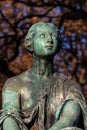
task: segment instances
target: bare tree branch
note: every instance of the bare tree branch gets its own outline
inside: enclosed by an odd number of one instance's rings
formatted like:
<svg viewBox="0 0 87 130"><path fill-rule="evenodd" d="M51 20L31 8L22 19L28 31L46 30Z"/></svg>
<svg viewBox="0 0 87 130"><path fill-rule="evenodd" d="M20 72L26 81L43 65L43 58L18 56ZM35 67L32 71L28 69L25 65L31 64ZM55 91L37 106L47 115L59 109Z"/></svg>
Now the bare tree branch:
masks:
<svg viewBox="0 0 87 130"><path fill-rule="evenodd" d="M41 17L46 17L46 16L51 10L52 12L53 7L51 7L51 8L47 10L44 14L30 14L25 16L21 18L16 22L13 24L17 24L16 25L20 23L18 22L22 22L21 21L26 19L27 18L38 17L43 18ZM47 17L54 18L57 16L47 16Z"/></svg>
<svg viewBox="0 0 87 130"><path fill-rule="evenodd" d="M15 26L14 28L8 19L7 19L1 10L0 11L1 16L5 19L4 20L10 25L11 28L15 33L16 36L17 32L15 28Z"/></svg>
<svg viewBox="0 0 87 130"><path fill-rule="evenodd" d="M82 12L72 12L66 13L62 15L60 20L59 23L59 30L61 28L65 20L70 19L75 20L82 19L87 20L87 13L85 11L85 14L83 10Z"/></svg>
<svg viewBox="0 0 87 130"><path fill-rule="evenodd" d="M72 11L79 12L79 11L85 13L87 12L85 11L81 8L79 8L79 9L75 7L70 4L65 4L61 1L60 3L60 1L52 2L40 2L38 5L38 2L29 2L31 1L25 2L20 0L18 1L14 1L14 4L20 3L25 5L29 7L31 6L32 8L32 6L35 7L33 6L38 7L42 7L47 6L52 7L50 6L55 7L57 7L58 6L66 8Z"/></svg>
<svg viewBox="0 0 87 130"><path fill-rule="evenodd" d="M1 39L10 37L14 37L16 35L2 35L4 36L0 36Z"/></svg>

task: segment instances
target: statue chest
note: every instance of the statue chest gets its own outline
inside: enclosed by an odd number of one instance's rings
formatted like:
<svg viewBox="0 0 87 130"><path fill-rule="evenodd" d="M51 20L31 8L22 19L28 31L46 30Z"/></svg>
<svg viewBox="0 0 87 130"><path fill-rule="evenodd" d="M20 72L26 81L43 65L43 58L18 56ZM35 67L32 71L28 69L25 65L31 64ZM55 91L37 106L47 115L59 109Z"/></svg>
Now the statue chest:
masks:
<svg viewBox="0 0 87 130"><path fill-rule="evenodd" d="M33 114L33 112L32 111L36 109L37 107L39 108L38 117L39 121L41 125L42 128L44 125L45 120L47 120L46 123L47 128L49 128L55 121L55 117L57 108L60 103L63 99L63 92L62 87L59 87L55 80L37 80L39 79L36 80L32 82L27 82L26 85L25 83L23 88L22 86L21 95L21 106L22 110L30 109ZM30 114L30 113L27 113L27 115Z"/></svg>
<svg viewBox="0 0 87 130"><path fill-rule="evenodd" d="M36 102L40 101L42 98L43 97L47 94L50 88L50 84L51 84L50 80L45 79L43 80L39 78L36 79L32 80L34 81L30 81L22 84L23 85L21 91L21 105L22 107L20 108L24 109L31 108L35 103L36 105Z"/></svg>
<svg viewBox="0 0 87 130"><path fill-rule="evenodd" d="M53 80L45 79L44 80L40 79L35 79L35 80L24 83L21 92L21 107L23 110L35 106L36 103L37 105L37 102L43 102L43 97L46 97L46 99L44 99L45 100L44 102L46 102L47 108L51 110L49 111L55 112L56 109L58 105L62 100L63 99L63 95L62 86L60 88L54 79Z"/></svg>

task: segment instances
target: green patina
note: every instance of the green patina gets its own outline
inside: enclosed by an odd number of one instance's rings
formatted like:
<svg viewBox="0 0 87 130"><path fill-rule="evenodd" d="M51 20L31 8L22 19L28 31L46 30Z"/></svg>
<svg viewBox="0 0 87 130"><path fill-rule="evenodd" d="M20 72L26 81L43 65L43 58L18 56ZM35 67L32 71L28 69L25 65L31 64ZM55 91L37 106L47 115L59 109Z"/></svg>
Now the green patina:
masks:
<svg viewBox="0 0 87 130"><path fill-rule="evenodd" d="M3 88L2 97L2 108L1 112L0 121L1 129L6 130L32 130L32 126L34 126L39 130L78 130L87 129L87 108L84 97L82 93L80 85L74 81L67 78L58 74L53 72L53 59L55 54L58 53L61 47L61 38L60 33L56 26L51 23L41 22L34 24L29 30L26 36L25 41L25 46L28 51L33 52L34 63L32 68L31 69L26 71L19 75L11 78L7 80Z"/></svg>

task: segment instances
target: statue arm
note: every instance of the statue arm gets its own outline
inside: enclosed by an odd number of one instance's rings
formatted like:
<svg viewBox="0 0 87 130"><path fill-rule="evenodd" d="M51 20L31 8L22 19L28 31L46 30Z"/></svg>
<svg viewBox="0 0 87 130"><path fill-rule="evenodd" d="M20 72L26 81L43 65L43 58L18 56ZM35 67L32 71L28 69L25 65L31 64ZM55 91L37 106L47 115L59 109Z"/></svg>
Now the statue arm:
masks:
<svg viewBox="0 0 87 130"><path fill-rule="evenodd" d="M15 119L19 116L18 109L19 111L19 100L18 93L14 91L10 90L5 90L2 94L2 100L3 98L2 102L3 110L2 116L3 115L7 118L4 119L3 126L3 130L7 130L7 128L10 130L20 130L18 125ZM17 116L16 118L14 117Z"/></svg>
<svg viewBox="0 0 87 130"><path fill-rule="evenodd" d="M78 103L77 103L73 101L68 101L65 105L62 111L60 119L48 130L62 130L60 129L73 126L77 126L76 125L78 122L80 118L81 113L81 109Z"/></svg>
<svg viewBox="0 0 87 130"><path fill-rule="evenodd" d="M7 128L10 130L20 130L19 126L18 125L17 120L21 120L21 118L19 114L20 105L19 102L19 96L18 91L17 91L11 88L15 85L13 83L13 86L9 83L10 84L6 83L3 89L2 94L2 111L1 118L3 122L3 125L2 123L3 130L7 130Z"/></svg>

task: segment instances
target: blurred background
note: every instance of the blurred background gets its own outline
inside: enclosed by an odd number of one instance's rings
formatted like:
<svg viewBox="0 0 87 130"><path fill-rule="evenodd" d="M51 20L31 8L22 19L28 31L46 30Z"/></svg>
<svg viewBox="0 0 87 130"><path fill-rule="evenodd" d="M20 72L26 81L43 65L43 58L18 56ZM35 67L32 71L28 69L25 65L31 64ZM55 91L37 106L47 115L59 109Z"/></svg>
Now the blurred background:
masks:
<svg viewBox="0 0 87 130"><path fill-rule="evenodd" d="M62 46L61 50L59 54L55 55L54 62L54 70L60 73L64 73L66 75L70 78L75 80L81 84L82 88L86 100L87 102L87 0L0 0L0 102L1 100L1 95L2 87L4 83L7 79L20 73L26 70L27 69L32 67L33 61L32 55L29 53L27 53L24 47L24 39L30 26L35 23L41 21L51 22L55 24L59 29L61 33L62 37Z"/></svg>

